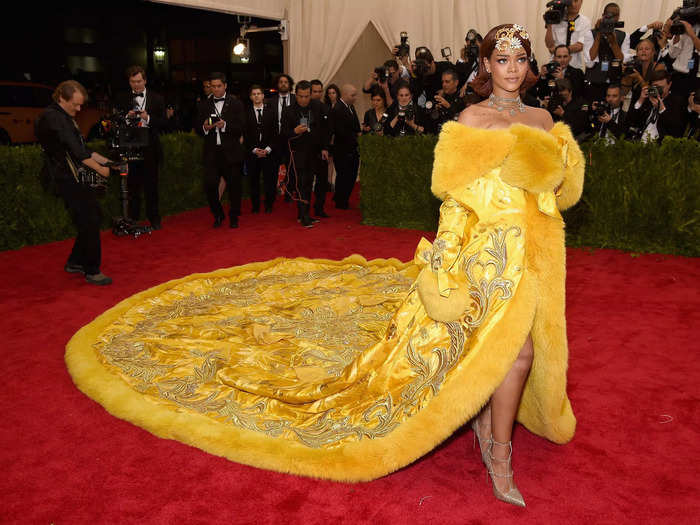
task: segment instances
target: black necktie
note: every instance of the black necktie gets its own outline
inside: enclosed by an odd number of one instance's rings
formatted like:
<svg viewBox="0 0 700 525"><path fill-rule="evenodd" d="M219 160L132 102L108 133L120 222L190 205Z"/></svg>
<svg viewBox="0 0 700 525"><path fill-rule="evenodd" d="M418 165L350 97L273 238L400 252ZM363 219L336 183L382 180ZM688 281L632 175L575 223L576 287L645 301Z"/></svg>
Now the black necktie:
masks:
<svg viewBox="0 0 700 525"><path fill-rule="evenodd" d="M282 98L282 109L284 109L287 105L287 97L285 96L283 97Z"/></svg>
<svg viewBox="0 0 700 525"><path fill-rule="evenodd" d="M257 110L257 120L258 124L261 123L262 117L262 110L263 109L259 108Z"/></svg>
<svg viewBox="0 0 700 525"><path fill-rule="evenodd" d="M225 100L225 97L221 97L223 98L215 98L213 99L215 103L222 102L226 101Z"/></svg>

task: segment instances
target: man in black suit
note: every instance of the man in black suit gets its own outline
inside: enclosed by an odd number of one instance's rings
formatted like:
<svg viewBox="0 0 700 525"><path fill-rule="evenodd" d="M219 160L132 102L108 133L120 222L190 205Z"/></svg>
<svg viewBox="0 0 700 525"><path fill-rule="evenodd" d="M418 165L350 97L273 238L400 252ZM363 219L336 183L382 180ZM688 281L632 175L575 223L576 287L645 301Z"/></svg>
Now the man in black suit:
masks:
<svg viewBox="0 0 700 525"><path fill-rule="evenodd" d="M674 95L671 91L672 84L670 73L664 70L659 70L652 74L651 86L643 86L641 94L634 106L630 108L628 116L628 124L631 131L635 131L634 136L645 142L656 140L661 141L666 135L678 138L683 137L688 121L689 115L687 110L688 102L684 97Z"/></svg>
<svg viewBox="0 0 700 525"><path fill-rule="evenodd" d="M318 218L329 218L329 216L324 210L326 195L328 191L328 160L323 158L320 154L316 156L314 172L314 215ZM328 108L323 101L323 97L324 93L323 84L319 79L315 79L310 82L311 88L311 99L317 101L321 104L322 115L327 125L329 120Z"/></svg>
<svg viewBox="0 0 700 525"><path fill-rule="evenodd" d="M610 111L604 113L598 117L598 122L596 126L596 133L599 137L603 137L613 142L622 136L627 134L627 128L626 124L627 118L627 114L622 108L623 99L621 86L617 84L609 85L606 91L606 102L610 107Z"/></svg>
<svg viewBox="0 0 700 525"><path fill-rule="evenodd" d="M294 85L292 77L286 74L282 74L275 78L273 85L277 91L267 102L274 114L277 124L278 139L276 148L273 147L273 161L276 176L279 172L280 166L289 164L289 147L286 140L282 137L282 114L285 108L292 105L295 99L295 95L291 91ZM291 200L291 190L297 185L290 179L288 173L288 180L290 180L290 184L288 184L288 191L285 195L285 201Z"/></svg>
<svg viewBox="0 0 700 525"><path fill-rule="evenodd" d="M540 75L537 83L535 87L538 98L543 99L552 94L553 88L557 80L566 78L571 82L572 88L572 94L575 99L584 96L585 77L581 69L570 66L571 56L569 49L566 45L560 45L555 47L552 63L558 63L558 67L551 73L548 72L547 65L543 65L540 70Z"/></svg>
<svg viewBox="0 0 700 525"><path fill-rule="evenodd" d="M329 137L327 121L320 102L311 100L311 84L307 81L300 81L296 87L296 96L293 104L284 108L282 115L282 135L289 144L292 151L292 156L290 160L290 175L295 175L297 188L299 193L298 203L298 220L305 227L311 227L315 221L311 219L309 212L316 156L320 154L324 160L328 160L328 147Z"/></svg>
<svg viewBox="0 0 700 525"><path fill-rule="evenodd" d="M244 158L244 152L241 140L245 126L244 106L237 98L227 93L226 75L217 72L210 75L211 87L213 96L201 105L198 120L198 126L204 133L203 157L204 161L204 185L210 208L215 219L212 227L217 228L223 223L224 213L218 194L219 179L223 177L226 183L230 205L229 217L231 228L237 228L241 205L242 165Z"/></svg>
<svg viewBox="0 0 700 525"><path fill-rule="evenodd" d="M263 186L265 195L264 208L266 213L270 213L275 199L276 181L276 175L272 159L273 147L277 147L278 131L274 113L269 105L264 102L264 95L262 87L254 84L250 89L249 96L253 105L246 110L245 144L247 173L250 178L252 213L259 213L260 205L260 176L262 172Z"/></svg>
<svg viewBox="0 0 700 525"><path fill-rule="evenodd" d="M357 95L357 88L347 83L341 89L341 96L337 103L330 113L331 131L334 137L334 160L336 171L336 177L334 201L337 209L348 209L350 197L358 174L359 166L358 136L361 131L359 120L354 107L354 103Z"/></svg>
<svg viewBox="0 0 700 525"><path fill-rule="evenodd" d="M166 126L166 110L163 97L146 87L147 81L145 70L139 66L130 66L126 73L130 87L130 92L120 97L117 103L118 108L126 113L129 119L138 120L137 126L148 128L148 136L149 144L143 151L144 161L134 161L129 163L128 185L130 218L136 221L140 218L141 198L141 191L143 190L146 206L146 214L152 229L157 230L161 228L161 219L159 211L158 184L158 167L162 157L162 150L159 138L160 134Z"/></svg>

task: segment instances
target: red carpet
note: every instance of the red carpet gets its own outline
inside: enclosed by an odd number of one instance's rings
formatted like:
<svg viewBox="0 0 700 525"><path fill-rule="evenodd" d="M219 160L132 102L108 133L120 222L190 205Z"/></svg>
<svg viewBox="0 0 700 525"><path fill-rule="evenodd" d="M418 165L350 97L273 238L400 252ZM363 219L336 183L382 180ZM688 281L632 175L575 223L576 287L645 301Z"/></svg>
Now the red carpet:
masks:
<svg viewBox="0 0 700 525"><path fill-rule="evenodd" d="M294 477L242 466L175 442L158 439L139 428L113 417L74 388L63 361L64 346L75 331L118 301L153 285L192 273L282 256L341 258L355 252L368 258L383 257L410 259L422 232L360 226L358 211L328 210L334 216L309 231L295 223L293 206L280 204L272 215L242 215L239 230L211 230L211 216L204 209L166 218L163 231L134 240L103 233L103 270L116 281L111 287L94 287L61 270L71 246L69 240L0 254L0 317L2 325L2 355L0 519L3 523L78 524L115 523L275 523L603 523L699 523L697 445L700 441L698 342L693 329L700 326L700 260L662 256L633 256L615 251L569 251L568 320L570 339L570 397L579 422L576 437L566 446L553 445L517 426L514 438L516 480L529 507L518 510L494 499L468 429L460 430L442 446L413 465L372 483L351 485Z"/></svg>

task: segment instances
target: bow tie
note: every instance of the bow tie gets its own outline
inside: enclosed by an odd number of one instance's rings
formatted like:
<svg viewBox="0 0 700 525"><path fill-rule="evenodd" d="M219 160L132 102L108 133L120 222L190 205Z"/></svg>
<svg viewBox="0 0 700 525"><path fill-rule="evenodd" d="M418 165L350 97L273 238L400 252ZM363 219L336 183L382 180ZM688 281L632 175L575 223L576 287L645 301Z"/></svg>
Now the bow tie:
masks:
<svg viewBox="0 0 700 525"><path fill-rule="evenodd" d="M134 91L133 95L135 98L144 97L144 96L143 92L139 93L135 93Z"/></svg>
<svg viewBox="0 0 700 525"><path fill-rule="evenodd" d="M215 103L219 102L223 102L225 101L225 97L221 97L223 98L215 98L213 99Z"/></svg>

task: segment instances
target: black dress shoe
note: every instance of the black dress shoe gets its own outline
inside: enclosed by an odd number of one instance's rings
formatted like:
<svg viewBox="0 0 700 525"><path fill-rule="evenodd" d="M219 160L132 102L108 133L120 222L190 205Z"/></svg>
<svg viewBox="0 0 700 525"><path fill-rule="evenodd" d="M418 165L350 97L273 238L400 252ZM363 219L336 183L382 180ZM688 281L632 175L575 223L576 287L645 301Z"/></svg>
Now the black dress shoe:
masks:
<svg viewBox="0 0 700 525"><path fill-rule="evenodd" d="M97 285L108 285L112 283L112 279L100 272L96 274L90 274L86 275L86 282Z"/></svg>
<svg viewBox="0 0 700 525"><path fill-rule="evenodd" d="M307 216L305 216L301 218L299 222L300 222L302 226L308 228L313 227L314 222L313 222L311 218Z"/></svg>
<svg viewBox="0 0 700 525"><path fill-rule="evenodd" d="M85 269L82 265L70 263L66 263L64 267L64 270L69 273L85 273Z"/></svg>
<svg viewBox="0 0 700 525"><path fill-rule="evenodd" d="M150 229L153 231L157 231L162 229L162 225L160 221L156 221L158 222L151 222L150 225Z"/></svg>
<svg viewBox="0 0 700 525"><path fill-rule="evenodd" d="M217 217L214 222L213 224L213 228L219 228L221 225L224 219L223 217Z"/></svg>
<svg viewBox="0 0 700 525"><path fill-rule="evenodd" d="M232 228L238 228L238 218L236 217L231 217L229 227Z"/></svg>
<svg viewBox="0 0 700 525"><path fill-rule="evenodd" d="M272 206L270 205L265 205L264 212L270 214L268 213L272 213Z"/></svg>
<svg viewBox="0 0 700 525"><path fill-rule="evenodd" d="M330 218L330 216L323 211L322 211L314 213L316 214L314 215L319 218Z"/></svg>
<svg viewBox="0 0 700 525"><path fill-rule="evenodd" d="M320 222L320 219L313 217L309 217L309 220L314 224Z"/></svg>

